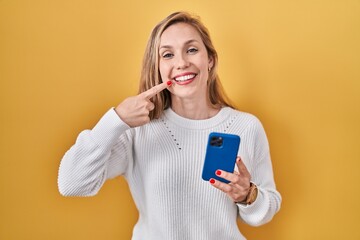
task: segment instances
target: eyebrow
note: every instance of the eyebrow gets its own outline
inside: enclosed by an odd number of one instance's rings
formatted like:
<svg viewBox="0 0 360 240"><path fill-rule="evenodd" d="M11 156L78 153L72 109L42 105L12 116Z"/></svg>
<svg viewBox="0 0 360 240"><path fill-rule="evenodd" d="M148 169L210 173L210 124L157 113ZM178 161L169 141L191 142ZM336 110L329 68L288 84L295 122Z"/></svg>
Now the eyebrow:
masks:
<svg viewBox="0 0 360 240"><path fill-rule="evenodd" d="M186 41L184 45L187 45L194 42L198 42L198 41L194 39L189 39L191 40ZM164 46L160 46L159 49L159 50L163 48L169 49L173 47L170 45L162 45Z"/></svg>

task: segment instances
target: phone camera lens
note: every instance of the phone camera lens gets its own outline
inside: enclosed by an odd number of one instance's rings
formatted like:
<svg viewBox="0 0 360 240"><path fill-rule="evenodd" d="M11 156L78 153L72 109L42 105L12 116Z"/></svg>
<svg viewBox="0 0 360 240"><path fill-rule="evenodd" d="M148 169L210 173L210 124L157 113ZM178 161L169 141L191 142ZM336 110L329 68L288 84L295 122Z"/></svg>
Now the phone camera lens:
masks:
<svg viewBox="0 0 360 240"><path fill-rule="evenodd" d="M210 145L216 147L221 147L223 143L223 141L222 137L217 136L213 136L215 137L212 137L210 141Z"/></svg>

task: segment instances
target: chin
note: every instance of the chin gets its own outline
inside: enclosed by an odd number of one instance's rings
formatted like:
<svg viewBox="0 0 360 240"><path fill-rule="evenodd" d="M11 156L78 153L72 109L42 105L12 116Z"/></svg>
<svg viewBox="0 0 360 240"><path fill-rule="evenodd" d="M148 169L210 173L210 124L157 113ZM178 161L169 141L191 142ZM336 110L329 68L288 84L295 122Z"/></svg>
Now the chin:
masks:
<svg viewBox="0 0 360 240"><path fill-rule="evenodd" d="M171 92L170 90L172 97L174 97L180 99L193 99L191 100L201 97L202 95L206 96L206 94L201 94L201 92L204 92L198 89L184 88L180 89L171 89Z"/></svg>

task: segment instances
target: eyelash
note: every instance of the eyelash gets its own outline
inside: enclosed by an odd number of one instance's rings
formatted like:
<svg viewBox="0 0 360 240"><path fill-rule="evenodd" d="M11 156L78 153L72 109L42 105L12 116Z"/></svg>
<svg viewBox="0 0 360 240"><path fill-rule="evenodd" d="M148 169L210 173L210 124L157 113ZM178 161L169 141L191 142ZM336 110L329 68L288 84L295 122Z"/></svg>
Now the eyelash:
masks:
<svg viewBox="0 0 360 240"><path fill-rule="evenodd" d="M198 52L198 49L196 48L189 48L187 51L187 53L194 53ZM170 58L175 54L169 53L165 53L167 54L163 54L162 57L165 58Z"/></svg>
<svg viewBox="0 0 360 240"><path fill-rule="evenodd" d="M167 53L163 55L163 58L169 58L173 56L173 54L169 53Z"/></svg>
<svg viewBox="0 0 360 240"><path fill-rule="evenodd" d="M187 50L187 52L194 53L198 52L198 49L196 48L191 48Z"/></svg>

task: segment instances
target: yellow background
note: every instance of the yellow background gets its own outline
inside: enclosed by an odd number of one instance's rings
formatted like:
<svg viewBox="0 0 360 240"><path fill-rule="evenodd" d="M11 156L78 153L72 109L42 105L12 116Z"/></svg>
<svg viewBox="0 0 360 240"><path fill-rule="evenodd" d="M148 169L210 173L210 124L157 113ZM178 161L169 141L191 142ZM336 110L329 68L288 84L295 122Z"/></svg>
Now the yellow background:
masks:
<svg viewBox="0 0 360 240"><path fill-rule="evenodd" d="M210 31L220 59L220 75L226 91L240 109L257 115L264 124L270 142L276 182L283 197L282 209L269 224L256 228L239 223L242 232L250 239L300 240L309 239L360 239L360 173L360 0L314 0L292 1L287 0L179 1L62 0L0 0L0 227L0 239L78 239L130 239L137 214L125 181L121 177L107 182L95 198L63 198L57 192L57 172L60 160L81 130L92 127L105 112L128 96L136 94L143 51L152 27L172 11L187 10L200 15Z"/></svg>

